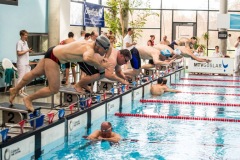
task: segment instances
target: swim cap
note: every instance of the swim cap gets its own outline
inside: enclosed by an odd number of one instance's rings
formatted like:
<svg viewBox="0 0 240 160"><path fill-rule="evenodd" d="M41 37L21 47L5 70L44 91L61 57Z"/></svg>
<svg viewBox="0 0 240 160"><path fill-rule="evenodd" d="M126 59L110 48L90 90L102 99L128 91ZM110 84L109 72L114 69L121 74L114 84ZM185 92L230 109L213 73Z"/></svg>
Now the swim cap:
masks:
<svg viewBox="0 0 240 160"><path fill-rule="evenodd" d="M162 55L167 57L171 56L171 54L169 50L165 49L166 50L161 50L160 52Z"/></svg>
<svg viewBox="0 0 240 160"><path fill-rule="evenodd" d="M180 55L181 53L182 52L178 49L175 49L174 52L176 55Z"/></svg>
<svg viewBox="0 0 240 160"><path fill-rule="evenodd" d="M97 37L96 42L97 44L106 50L108 50L110 46L110 42L108 38L104 35L101 35Z"/></svg>

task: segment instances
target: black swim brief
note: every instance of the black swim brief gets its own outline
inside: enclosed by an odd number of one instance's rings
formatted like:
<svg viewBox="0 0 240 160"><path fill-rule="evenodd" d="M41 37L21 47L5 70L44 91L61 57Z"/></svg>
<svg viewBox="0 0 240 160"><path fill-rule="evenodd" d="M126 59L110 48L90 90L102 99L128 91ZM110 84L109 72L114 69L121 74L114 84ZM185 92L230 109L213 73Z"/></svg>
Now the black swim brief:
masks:
<svg viewBox="0 0 240 160"><path fill-rule="evenodd" d="M153 59L150 59L148 63L151 64L155 65L154 64L154 63Z"/></svg>
<svg viewBox="0 0 240 160"><path fill-rule="evenodd" d="M81 70L87 74L88 75L93 75L99 73L101 74L99 75L105 74L105 71L100 73L98 69L97 69L93 66L90 65L85 62L78 62L79 65Z"/></svg>
<svg viewBox="0 0 240 160"><path fill-rule="evenodd" d="M169 45L167 46L171 47L174 51L174 45L179 45L174 41Z"/></svg>
<svg viewBox="0 0 240 160"><path fill-rule="evenodd" d="M50 47L45 54L44 58L48 58L52 60L58 64L60 67L60 61L58 60L59 59L55 57L53 53L53 49L55 46L54 47Z"/></svg>

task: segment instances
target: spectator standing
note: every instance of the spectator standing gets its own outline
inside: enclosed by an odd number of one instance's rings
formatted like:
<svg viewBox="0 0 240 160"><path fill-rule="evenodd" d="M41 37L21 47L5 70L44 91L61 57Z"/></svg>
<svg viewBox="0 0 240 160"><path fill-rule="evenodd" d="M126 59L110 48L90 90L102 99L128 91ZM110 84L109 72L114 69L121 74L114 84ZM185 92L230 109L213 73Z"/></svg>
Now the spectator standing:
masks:
<svg viewBox="0 0 240 160"><path fill-rule="evenodd" d="M128 32L126 36L124 37L123 42L123 49L126 49L131 50L134 46L135 44L136 46L136 43L132 41L132 37L133 31L131 28L128 28Z"/></svg>
<svg viewBox="0 0 240 160"><path fill-rule="evenodd" d="M96 31L92 31L91 34L91 39L90 37L89 41L96 41L96 39L99 35Z"/></svg>
<svg viewBox="0 0 240 160"><path fill-rule="evenodd" d="M87 31L82 30L80 34L81 34L81 37L77 40L80 41L84 40L86 32Z"/></svg>
<svg viewBox="0 0 240 160"><path fill-rule="evenodd" d="M154 35L150 35L150 40L148 40L147 45L150 46L154 46L155 35L154 37Z"/></svg>
<svg viewBox="0 0 240 160"><path fill-rule="evenodd" d="M23 76L30 71L29 60L29 52L32 52L32 49L28 47L27 38L28 40L28 32L25 30L21 30L20 33L20 37L21 37L19 41L18 41L16 45L17 59L18 78L18 83L22 80ZM28 95L24 92L24 88L23 88L19 90L19 95L24 96Z"/></svg>
<svg viewBox="0 0 240 160"><path fill-rule="evenodd" d="M161 43L159 44L170 45L170 43L167 39L167 37L168 36L164 35L162 41L159 42Z"/></svg>
<svg viewBox="0 0 240 160"><path fill-rule="evenodd" d="M212 55L212 57L218 58L223 57L225 56L223 55L222 52L219 51L219 46L215 46L215 50Z"/></svg>

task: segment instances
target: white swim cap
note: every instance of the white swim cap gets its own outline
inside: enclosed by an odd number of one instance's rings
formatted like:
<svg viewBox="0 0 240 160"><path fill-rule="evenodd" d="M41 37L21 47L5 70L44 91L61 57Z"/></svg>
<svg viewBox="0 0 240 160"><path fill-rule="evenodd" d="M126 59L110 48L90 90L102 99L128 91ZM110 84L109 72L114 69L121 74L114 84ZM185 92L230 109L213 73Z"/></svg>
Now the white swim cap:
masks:
<svg viewBox="0 0 240 160"><path fill-rule="evenodd" d="M173 54L180 55L181 53L182 52L178 49L175 49L173 52L175 53Z"/></svg>
<svg viewBox="0 0 240 160"><path fill-rule="evenodd" d="M100 46L106 50L108 50L110 46L110 42L108 38L104 35L101 35L96 38L96 43Z"/></svg>

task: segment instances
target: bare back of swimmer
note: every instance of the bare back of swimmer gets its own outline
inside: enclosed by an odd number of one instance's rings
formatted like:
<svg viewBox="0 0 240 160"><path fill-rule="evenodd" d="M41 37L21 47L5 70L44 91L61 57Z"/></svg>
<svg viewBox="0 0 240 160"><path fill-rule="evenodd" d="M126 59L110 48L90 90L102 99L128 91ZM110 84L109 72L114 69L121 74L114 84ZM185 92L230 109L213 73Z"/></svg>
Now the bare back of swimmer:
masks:
<svg viewBox="0 0 240 160"><path fill-rule="evenodd" d="M137 46L130 50L130 51L132 55L131 64L133 69L129 69L124 72L125 74L126 75L131 76L135 76L139 74L140 73L141 63L141 59L145 60L149 60L152 59L154 63L154 64L159 65L167 65L171 64L174 60L172 60L169 62L159 60L159 57L160 51L150 46Z"/></svg>
<svg viewBox="0 0 240 160"><path fill-rule="evenodd" d="M36 67L24 76L20 82L15 87L10 89L10 93L9 102L12 104L15 97L21 88L29 83L34 79L42 75L46 75L48 82L48 86L44 87L32 94L28 96L23 98L23 100L26 106L30 111L35 111L32 105L32 101L36 99L48 97L58 92L60 87L60 73L59 71L60 67L60 63L73 62L78 62L85 61L91 64L104 68L108 66L107 60L104 60L101 62L98 61L93 57L94 53L98 53L101 55L111 53L111 49L109 40L104 36L99 36L96 40L96 42L88 43L78 42L74 42L64 45L60 45L55 47L50 48L46 53L44 58L40 60Z"/></svg>

